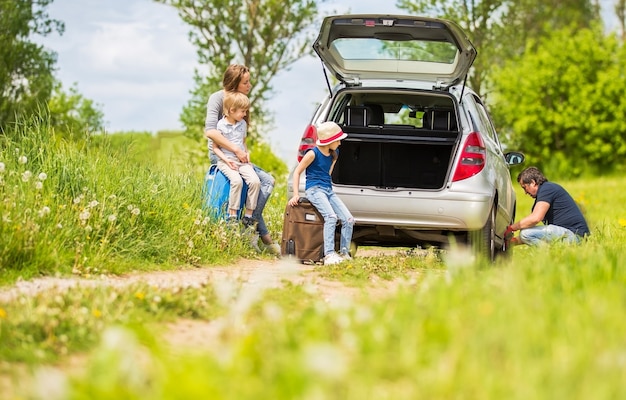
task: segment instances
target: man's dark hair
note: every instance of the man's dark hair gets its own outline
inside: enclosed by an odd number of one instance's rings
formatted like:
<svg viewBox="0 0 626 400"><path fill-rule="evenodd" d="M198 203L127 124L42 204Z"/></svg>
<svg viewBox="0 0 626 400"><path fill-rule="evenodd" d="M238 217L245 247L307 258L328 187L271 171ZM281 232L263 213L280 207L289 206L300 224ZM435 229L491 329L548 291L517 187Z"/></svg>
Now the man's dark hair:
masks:
<svg viewBox="0 0 626 400"><path fill-rule="evenodd" d="M529 167L520 172L517 178L517 182L521 184L530 184L533 180L538 185L540 185L548 181L548 180L538 168L534 167Z"/></svg>

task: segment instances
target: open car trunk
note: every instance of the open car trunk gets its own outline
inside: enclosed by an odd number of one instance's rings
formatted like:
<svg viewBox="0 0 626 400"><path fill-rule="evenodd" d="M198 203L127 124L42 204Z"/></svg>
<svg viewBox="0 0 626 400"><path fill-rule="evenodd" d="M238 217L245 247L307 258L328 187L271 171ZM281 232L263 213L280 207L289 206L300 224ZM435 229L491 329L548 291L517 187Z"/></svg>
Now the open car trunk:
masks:
<svg viewBox="0 0 626 400"><path fill-rule="evenodd" d="M360 105L347 105L334 113L340 117L343 131L349 135L343 140L340 149L340 156L333 170L332 178L334 183L340 185L355 185L381 189L427 189L436 190L445 187L460 135L453 100L445 96L409 96L402 94L352 92L344 95L344 102L352 104L368 99ZM428 104L426 107L415 104Z"/></svg>

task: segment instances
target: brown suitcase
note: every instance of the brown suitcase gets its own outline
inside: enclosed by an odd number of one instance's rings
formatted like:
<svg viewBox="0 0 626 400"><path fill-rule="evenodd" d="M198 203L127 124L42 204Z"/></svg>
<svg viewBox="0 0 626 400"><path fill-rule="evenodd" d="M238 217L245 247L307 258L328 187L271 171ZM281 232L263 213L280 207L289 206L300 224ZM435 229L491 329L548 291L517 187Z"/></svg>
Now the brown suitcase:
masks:
<svg viewBox="0 0 626 400"><path fill-rule="evenodd" d="M300 197L298 206L293 207L287 204L285 208L281 247L281 252L282 256L293 257L304 263L316 263L323 259L323 228L324 222L323 218L316 208L310 203L308 199Z"/></svg>

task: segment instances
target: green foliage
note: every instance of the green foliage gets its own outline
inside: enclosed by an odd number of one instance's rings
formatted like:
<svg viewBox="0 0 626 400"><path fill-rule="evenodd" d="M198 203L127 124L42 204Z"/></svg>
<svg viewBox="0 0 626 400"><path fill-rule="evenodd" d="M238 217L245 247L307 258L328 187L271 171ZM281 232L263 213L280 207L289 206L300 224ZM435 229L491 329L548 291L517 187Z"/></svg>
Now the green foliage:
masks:
<svg viewBox="0 0 626 400"><path fill-rule="evenodd" d="M271 80L280 72L309 52L313 32L303 34L317 16L317 3L312 0L290 0L281 2L273 0L230 0L226 1L208 0L154 0L160 3L171 5L177 9L182 20L192 28L190 35L193 44L198 48L199 64L207 66L208 71L195 71L195 86L191 99L183 111L181 119L186 128L186 134L196 138L203 132L207 100L211 93L221 89L222 76L228 65L232 63L244 64L250 69L253 88L250 94L251 102L251 113L254 123L250 127L249 135L253 143L260 137L261 127L266 126L272 119L262 110L272 91Z"/></svg>
<svg viewBox="0 0 626 400"><path fill-rule="evenodd" d="M468 82L470 86L485 100L489 94L492 80L491 71L494 66L500 65L512 57L522 55L528 41L541 38L552 30L559 29L569 26L579 28L590 27L599 20L599 12L590 0L484 0L468 2L463 0L397 0L397 7L413 14L420 14L449 19L457 23L466 33L478 51L478 56L474 63Z"/></svg>
<svg viewBox="0 0 626 400"><path fill-rule="evenodd" d="M528 165L537 165L549 174L564 177L605 173L624 167L624 156L626 152L626 104L623 93L626 88L622 75L625 69L626 49L612 36L604 36L601 32L587 29L575 31L567 29L555 32L539 43L530 43L523 57L512 60L494 74L497 107L493 108L493 115L507 144L526 153Z"/></svg>
<svg viewBox="0 0 626 400"><path fill-rule="evenodd" d="M355 399L477 398L484 399L609 399L626 397L623 363L626 303L623 289L626 282L626 210L626 178L619 176L561 182L586 210L593 235L580 246L513 247L511 257L492 266L449 255L442 258L434 251L400 253L396 256L358 257L342 266L301 268L284 264L298 278L277 288L272 272L259 271L258 280L215 282L209 287L160 288L138 284L124 287L104 287L91 280L61 292L56 290L0 302L0 356L6 369L17 370L18 363L63 365L67 355L82 351L79 368L51 371L45 367L30 380L21 375L16 380L29 383L22 398L40 398L33 392L73 399L167 399L190 398L240 399L287 399L300 398ZM164 331L175 318L194 319L216 331L197 342L169 344ZM319 275L351 284L349 297L339 286L325 280L316 286L308 283ZM380 280L397 285L397 291L381 291ZM519 209L529 210L532 199L520 196Z"/></svg>
<svg viewBox="0 0 626 400"><path fill-rule="evenodd" d="M42 46L32 42L32 36L37 34L45 36L55 31L59 33L63 33L64 27L61 22L50 19L46 12L46 8L53 0L0 0L0 132L6 132L11 124L15 123L20 116L26 116L36 112L49 98L53 89L54 82L53 71L56 60L56 54L46 50Z"/></svg>
<svg viewBox="0 0 626 400"><path fill-rule="evenodd" d="M56 135L63 138L83 138L95 132L102 132L104 129L104 114L93 101L85 98L79 93L76 85L72 86L67 93L63 91L62 85L59 81L55 86L52 96L48 102L48 106L50 114L50 125L54 130Z"/></svg>
<svg viewBox="0 0 626 400"><path fill-rule="evenodd" d="M16 361L34 363L55 361L61 356L91 348L99 341L102 331L108 326L120 324L140 324L171 320L177 317L188 318L213 318L221 313L212 288L191 288L173 287L165 289L139 284L130 285L122 288L109 287L93 288L89 283L83 282L84 286L54 294L22 295L10 303L0 307L0 341L4 344L0 348L0 359L7 361Z"/></svg>
<svg viewBox="0 0 626 400"><path fill-rule="evenodd" d="M144 135L118 136L95 136L84 141L68 142L56 137L46 118L35 117L21 122L18 129L1 138L0 155L0 280L7 281L41 275L68 274L91 274L96 269L102 272L118 272L137 260L140 268L155 268L159 265L208 263L253 254L247 238L238 231L209 219L201 209L202 176L192 169L177 171L146 161L145 154L154 151L152 137Z"/></svg>

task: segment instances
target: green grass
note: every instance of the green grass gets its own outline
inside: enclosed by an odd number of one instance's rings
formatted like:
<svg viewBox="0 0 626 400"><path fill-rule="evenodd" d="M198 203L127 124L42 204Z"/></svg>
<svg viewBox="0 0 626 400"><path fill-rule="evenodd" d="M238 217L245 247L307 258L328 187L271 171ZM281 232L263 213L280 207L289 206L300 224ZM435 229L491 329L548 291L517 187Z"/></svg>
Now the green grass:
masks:
<svg viewBox="0 0 626 400"><path fill-rule="evenodd" d="M626 254L626 178L618 176L560 182L584 209L593 234L580 246L514 247L511 256L493 264L471 262L461 248L446 253L409 251L392 256L358 257L337 267L318 269L322 277L350 287L355 296L333 302L307 284L286 284L281 288L256 286L246 282L231 282L204 288L158 288L139 285L125 288L73 288L63 293L47 292L0 303L0 370L9 373L25 363L36 372L32 386L47 396L37 396L27 390L18 398L44 398L83 399L185 399L189 398L242 399L597 399L626 398ZM25 125L28 135L5 137L0 152L3 165L0 211L4 219L0 229L1 281L7 284L20 277L76 273L83 275L216 263L253 255L245 243L214 224L204 224L196 203L199 181L195 174L180 174L138 160L132 145L85 144L81 147L55 143ZM162 338L164 323L181 318L215 323L221 330L214 343L171 351ZM267 209L271 232L279 232L286 197L284 185L278 187ZM79 371L52 373L36 367L56 364L79 352L85 359ZM405 281L397 293L373 296L380 284L394 279ZM532 202L518 187L518 219L530 212ZM27 169L34 173L28 180L22 179ZM20 154L27 156L27 163L19 163ZM80 217L86 210L91 213L86 220ZM51 213L39 214L47 206ZM141 209L136 215L130 205Z"/></svg>

